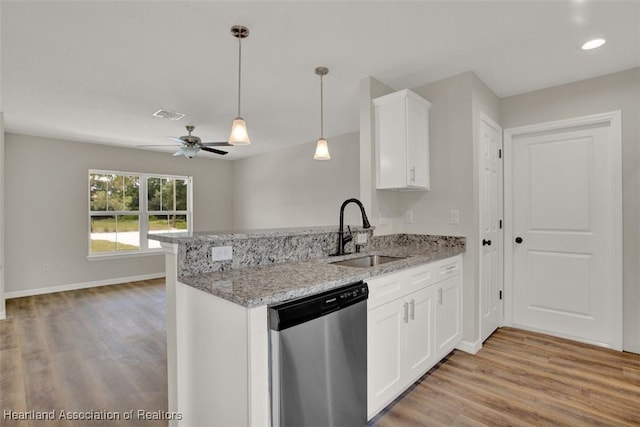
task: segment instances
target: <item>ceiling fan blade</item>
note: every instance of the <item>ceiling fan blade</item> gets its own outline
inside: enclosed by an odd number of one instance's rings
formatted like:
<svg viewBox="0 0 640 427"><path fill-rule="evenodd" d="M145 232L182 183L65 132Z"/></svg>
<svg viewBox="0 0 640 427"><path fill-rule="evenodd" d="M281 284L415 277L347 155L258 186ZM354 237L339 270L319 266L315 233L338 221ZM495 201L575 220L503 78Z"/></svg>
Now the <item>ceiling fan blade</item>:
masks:
<svg viewBox="0 0 640 427"><path fill-rule="evenodd" d="M200 144L203 146L211 147L214 146L231 146L233 145L227 142L204 142Z"/></svg>
<svg viewBox="0 0 640 427"><path fill-rule="evenodd" d="M159 144L157 145L137 145L136 147L140 148L145 147L179 147L182 145L171 145L163 144Z"/></svg>
<svg viewBox="0 0 640 427"><path fill-rule="evenodd" d="M184 144L184 141L181 139L177 137L169 136L168 138L175 141L176 142L180 142L178 143Z"/></svg>
<svg viewBox="0 0 640 427"><path fill-rule="evenodd" d="M225 155L229 153L228 152L220 150L210 148L206 147L203 146L202 148L201 146L201 150L205 151L210 152L221 155Z"/></svg>

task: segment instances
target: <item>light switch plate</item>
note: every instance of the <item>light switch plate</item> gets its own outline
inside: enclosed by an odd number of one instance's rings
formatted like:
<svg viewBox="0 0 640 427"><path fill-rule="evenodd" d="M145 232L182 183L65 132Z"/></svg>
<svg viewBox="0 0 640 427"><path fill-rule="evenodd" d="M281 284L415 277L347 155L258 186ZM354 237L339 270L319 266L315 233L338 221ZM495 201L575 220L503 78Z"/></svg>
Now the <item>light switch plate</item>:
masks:
<svg viewBox="0 0 640 427"><path fill-rule="evenodd" d="M414 222L414 215L412 210L407 210L405 216L405 222L408 224L413 224Z"/></svg>
<svg viewBox="0 0 640 427"><path fill-rule="evenodd" d="M365 233L358 233L356 236L356 241L355 243L359 245L362 245L367 243L367 234Z"/></svg>
<svg viewBox="0 0 640 427"><path fill-rule="evenodd" d="M216 247L212 247L212 261L220 261L231 260L232 258L232 246L218 246Z"/></svg>
<svg viewBox="0 0 640 427"><path fill-rule="evenodd" d="M459 218L459 210L450 210L450 224L454 224L455 225L459 224L460 219Z"/></svg>

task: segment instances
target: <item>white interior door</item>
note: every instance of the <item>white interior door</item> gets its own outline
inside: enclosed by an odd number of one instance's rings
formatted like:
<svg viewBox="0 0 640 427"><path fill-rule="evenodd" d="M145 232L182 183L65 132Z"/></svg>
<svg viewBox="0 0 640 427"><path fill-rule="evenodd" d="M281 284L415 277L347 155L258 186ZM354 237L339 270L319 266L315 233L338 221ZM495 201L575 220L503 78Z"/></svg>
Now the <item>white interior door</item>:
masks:
<svg viewBox="0 0 640 427"><path fill-rule="evenodd" d="M481 113L479 127L479 163L480 177L479 182L480 242L481 246L479 267L480 271L480 316L481 338L483 342L501 325L503 315L502 290L503 235L501 225L501 221L503 209L502 190L502 162L499 153L502 148L502 129L485 114Z"/></svg>
<svg viewBox="0 0 640 427"><path fill-rule="evenodd" d="M511 237L509 248L512 252L512 324L516 326L622 350L621 173L619 114L614 114L610 120L602 120L601 116L566 121L534 127L533 132L521 128L505 140L510 147L511 201L511 226L506 236Z"/></svg>

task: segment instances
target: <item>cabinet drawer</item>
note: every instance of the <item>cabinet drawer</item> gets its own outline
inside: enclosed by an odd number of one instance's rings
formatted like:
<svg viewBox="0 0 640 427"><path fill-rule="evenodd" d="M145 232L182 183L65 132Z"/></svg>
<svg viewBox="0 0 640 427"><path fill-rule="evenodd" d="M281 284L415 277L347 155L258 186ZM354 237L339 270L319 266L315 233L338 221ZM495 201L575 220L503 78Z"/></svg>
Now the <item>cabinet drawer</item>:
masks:
<svg viewBox="0 0 640 427"><path fill-rule="evenodd" d="M407 277L406 294L411 293L429 286L437 281L437 273L436 275L432 264L426 264L428 265L423 265L406 270Z"/></svg>
<svg viewBox="0 0 640 427"><path fill-rule="evenodd" d="M436 270L436 283L449 277L452 277L461 273L461 259L458 255L454 258L451 258L437 262L435 266Z"/></svg>
<svg viewBox="0 0 640 427"><path fill-rule="evenodd" d="M407 294L406 285L406 281L407 275L406 271L401 271L382 276L371 278L367 280L369 291L369 296L367 302L367 306L369 310L403 296Z"/></svg>

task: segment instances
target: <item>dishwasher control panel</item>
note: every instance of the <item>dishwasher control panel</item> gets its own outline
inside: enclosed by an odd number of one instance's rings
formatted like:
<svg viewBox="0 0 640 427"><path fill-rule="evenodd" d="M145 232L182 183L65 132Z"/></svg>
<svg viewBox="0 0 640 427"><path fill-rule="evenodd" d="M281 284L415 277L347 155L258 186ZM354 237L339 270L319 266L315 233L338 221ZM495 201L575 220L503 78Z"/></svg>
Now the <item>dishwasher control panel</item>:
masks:
<svg viewBox="0 0 640 427"><path fill-rule="evenodd" d="M309 320L315 317L325 315L365 300L368 298L368 285L361 280L360 282L354 283L325 292L301 298L275 305L269 308L269 317L270 329L279 331L291 327Z"/></svg>

